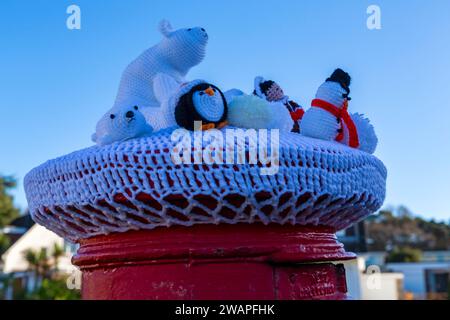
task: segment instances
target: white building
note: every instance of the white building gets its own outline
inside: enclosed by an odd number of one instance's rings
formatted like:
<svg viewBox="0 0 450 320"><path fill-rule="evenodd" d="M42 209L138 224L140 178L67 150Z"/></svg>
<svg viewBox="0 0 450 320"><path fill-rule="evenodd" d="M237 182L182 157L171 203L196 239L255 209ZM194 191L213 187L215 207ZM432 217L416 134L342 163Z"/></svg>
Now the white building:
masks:
<svg viewBox="0 0 450 320"><path fill-rule="evenodd" d="M58 272L70 275L78 276L79 272L71 263L71 258L75 250L75 246L67 242L63 239L52 232L39 225L35 224L4 253L2 257L3 261L3 274L12 278L12 283L7 290L7 298L12 298L14 289L17 288L24 288L29 291L34 287L36 281L34 273L30 271L30 267L24 256L24 252L28 250L39 251L44 248L51 254L55 244L64 249L64 254L58 261Z"/></svg>
<svg viewBox="0 0 450 320"><path fill-rule="evenodd" d="M358 299L389 299L401 296L405 299L448 299L450 291L450 251L423 251L421 262L405 263L385 263L387 252L368 252L359 254L358 262L360 260L359 272L359 276L350 276L349 289ZM354 267L350 267L348 272L355 274ZM395 294L395 287L399 288L403 285L403 290L399 289L397 294ZM383 290L374 290L380 283ZM361 282L357 286L355 279Z"/></svg>
<svg viewBox="0 0 450 320"><path fill-rule="evenodd" d="M344 263L346 271L348 295L350 299L359 300L399 300L404 298L403 289L404 275L396 272L381 272L380 268L376 266L369 266L366 270L366 260L362 257L358 257L357 259L348 261Z"/></svg>
<svg viewBox="0 0 450 320"><path fill-rule="evenodd" d="M406 263L387 263L386 268L390 270L404 274L405 280L405 291L411 293L413 299L434 299L438 298L445 299L449 296L450 265L450 261L444 262L428 262Z"/></svg>

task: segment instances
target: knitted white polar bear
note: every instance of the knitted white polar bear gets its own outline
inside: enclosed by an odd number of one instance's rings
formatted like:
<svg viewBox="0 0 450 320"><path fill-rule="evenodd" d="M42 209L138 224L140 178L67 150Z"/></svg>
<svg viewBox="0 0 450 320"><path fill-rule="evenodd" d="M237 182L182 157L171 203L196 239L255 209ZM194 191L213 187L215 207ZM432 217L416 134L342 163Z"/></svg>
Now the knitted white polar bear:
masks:
<svg viewBox="0 0 450 320"><path fill-rule="evenodd" d="M153 129L147 122L137 106L131 107L115 107L108 111L98 122L96 127L96 131L92 136L92 141L101 146L107 145L113 143L127 140L148 135L152 133Z"/></svg>
<svg viewBox="0 0 450 320"><path fill-rule="evenodd" d="M160 104L156 98L154 91L154 85L158 86L156 74L164 74L172 78L174 82L180 83L184 82L184 78L188 71L203 60L208 39L205 29L199 27L179 29L174 31L168 21L164 20L160 22L159 29L164 36L161 42L154 46L148 49L132 62L128 66L123 72L117 96L113 108L132 106L138 105L148 122L152 123L153 119L149 119L145 110L154 107L159 107Z"/></svg>

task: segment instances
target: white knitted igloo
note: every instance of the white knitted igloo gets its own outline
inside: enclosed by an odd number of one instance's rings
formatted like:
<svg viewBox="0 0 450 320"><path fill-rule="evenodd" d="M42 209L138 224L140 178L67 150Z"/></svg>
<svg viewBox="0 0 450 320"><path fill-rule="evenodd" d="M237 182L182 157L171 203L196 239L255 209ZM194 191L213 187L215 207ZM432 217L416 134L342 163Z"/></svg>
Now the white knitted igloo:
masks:
<svg viewBox="0 0 450 320"><path fill-rule="evenodd" d="M279 170L275 175L261 175L261 165L242 164L238 165L174 164L171 158L171 151L174 145L171 139L171 129L165 129L151 136L101 147L95 146L49 161L31 171L25 178L25 189L33 219L63 237L73 241L98 235L175 225L257 223L267 223L306 225L323 225L338 230L345 228L375 211L383 204L385 194L386 170L382 162L372 155L335 143L308 138L294 133L280 133Z"/></svg>

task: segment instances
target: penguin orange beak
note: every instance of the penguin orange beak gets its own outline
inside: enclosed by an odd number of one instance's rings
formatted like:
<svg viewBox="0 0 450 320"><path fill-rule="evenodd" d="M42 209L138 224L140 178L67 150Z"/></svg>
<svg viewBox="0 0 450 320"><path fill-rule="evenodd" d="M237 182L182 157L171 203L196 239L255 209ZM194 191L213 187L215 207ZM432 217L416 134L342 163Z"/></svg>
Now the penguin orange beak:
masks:
<svg viewBox="0 0 450 320"><path fill-rule="evenodd" d="M210 96L213 96L215 93L213 89L214 88L209 87L208 89L204 90L205 93Z"/></svg>

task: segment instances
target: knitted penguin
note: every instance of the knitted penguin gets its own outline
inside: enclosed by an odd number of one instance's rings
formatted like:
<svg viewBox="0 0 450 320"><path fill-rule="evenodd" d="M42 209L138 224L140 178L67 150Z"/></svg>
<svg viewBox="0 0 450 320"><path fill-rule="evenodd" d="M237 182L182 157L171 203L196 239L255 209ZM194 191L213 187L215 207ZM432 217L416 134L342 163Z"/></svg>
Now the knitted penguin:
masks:
<svg viewBox="0 0 450 320"><path fill-rule="evenodd" d="M228 110L227 102L225 97L221 90L214 85L201 80L196 80L182 87L176 95L172 97L171 102L175 107L175 119L178 125L186 129L193 131L194 129L195 121L201 121L202 125L201 129L204 130L215 128L219 129L227 125L226 121Z"/></svg>
<svg viewBox="0 0 450 320"><path fill-rule="evenodd" d="M352 100L349 96L351 79L349 74L340 69L336 69L333 73L318 89L314 100L312 101L311 108L307 110L302 119L300 125L301 131L303 135L315 138L327 140L334 140L369 153L373 153L376 148L378 140L373 128L368 119L359 113L348 114L348 101Z"/></svg>
<svg viewBox="0 0 450 320"><path fill-rule="evenodd" d="M293 101L289 99L289 97L285 95L282 88L275 82L271 80L266 80L262 77L255 77L254 84L254 90L253 94L257 96L270 102L278 102L282 104L286 107L290 114L293 122L292 132L300 133L299 123L304 114L304 110L300 105Z"/></svg>
<svg viewBox="0 0 450 320"><path fill-rule="evenodd" d="M154 129L149 125L148 125L144 117L137 106L131 107L117 107L110 110L101 118L96 127L96 132L92 136L92 141L101 146L143 136L151 134Z"/></svg>
<svg viewBox="0 0 450 320"><path fill-rule="evenodd" d="M163 36L162 41L144 52L136 59L127 66L122 76L117 96L114 104L114 108L134 105L140 106L142 112L149 121L147 110L153 107L159 107L159 103L156 98L154 92L154 87L157 80L156 75L160 74L164 74L172 78L172 81L180 84L184 82L184 78L188 71L203 60L208 39L205 29L198 27L173 30L169 22L164 20L159 24L159 29Z"/></svg>
<svg viewBox="0 0 450 320"><path fill-rule="evenodd" d="M155 86L155 92L161 104L161 108L152 108L151 119L151 124L154 125L156 130L167 128L174 126L179 126L189 130L194 130L194 121L202 121L202 130L214 128L220 128L226 125L226 121L228 110L227 102L223 93L219 88L203 80L196 80L178 85L174 83L170 83L170 79L166 78L165 80L161 79L160 83L164 83L164 86ZM166 77L159 74L158 77Z"/></svg>

